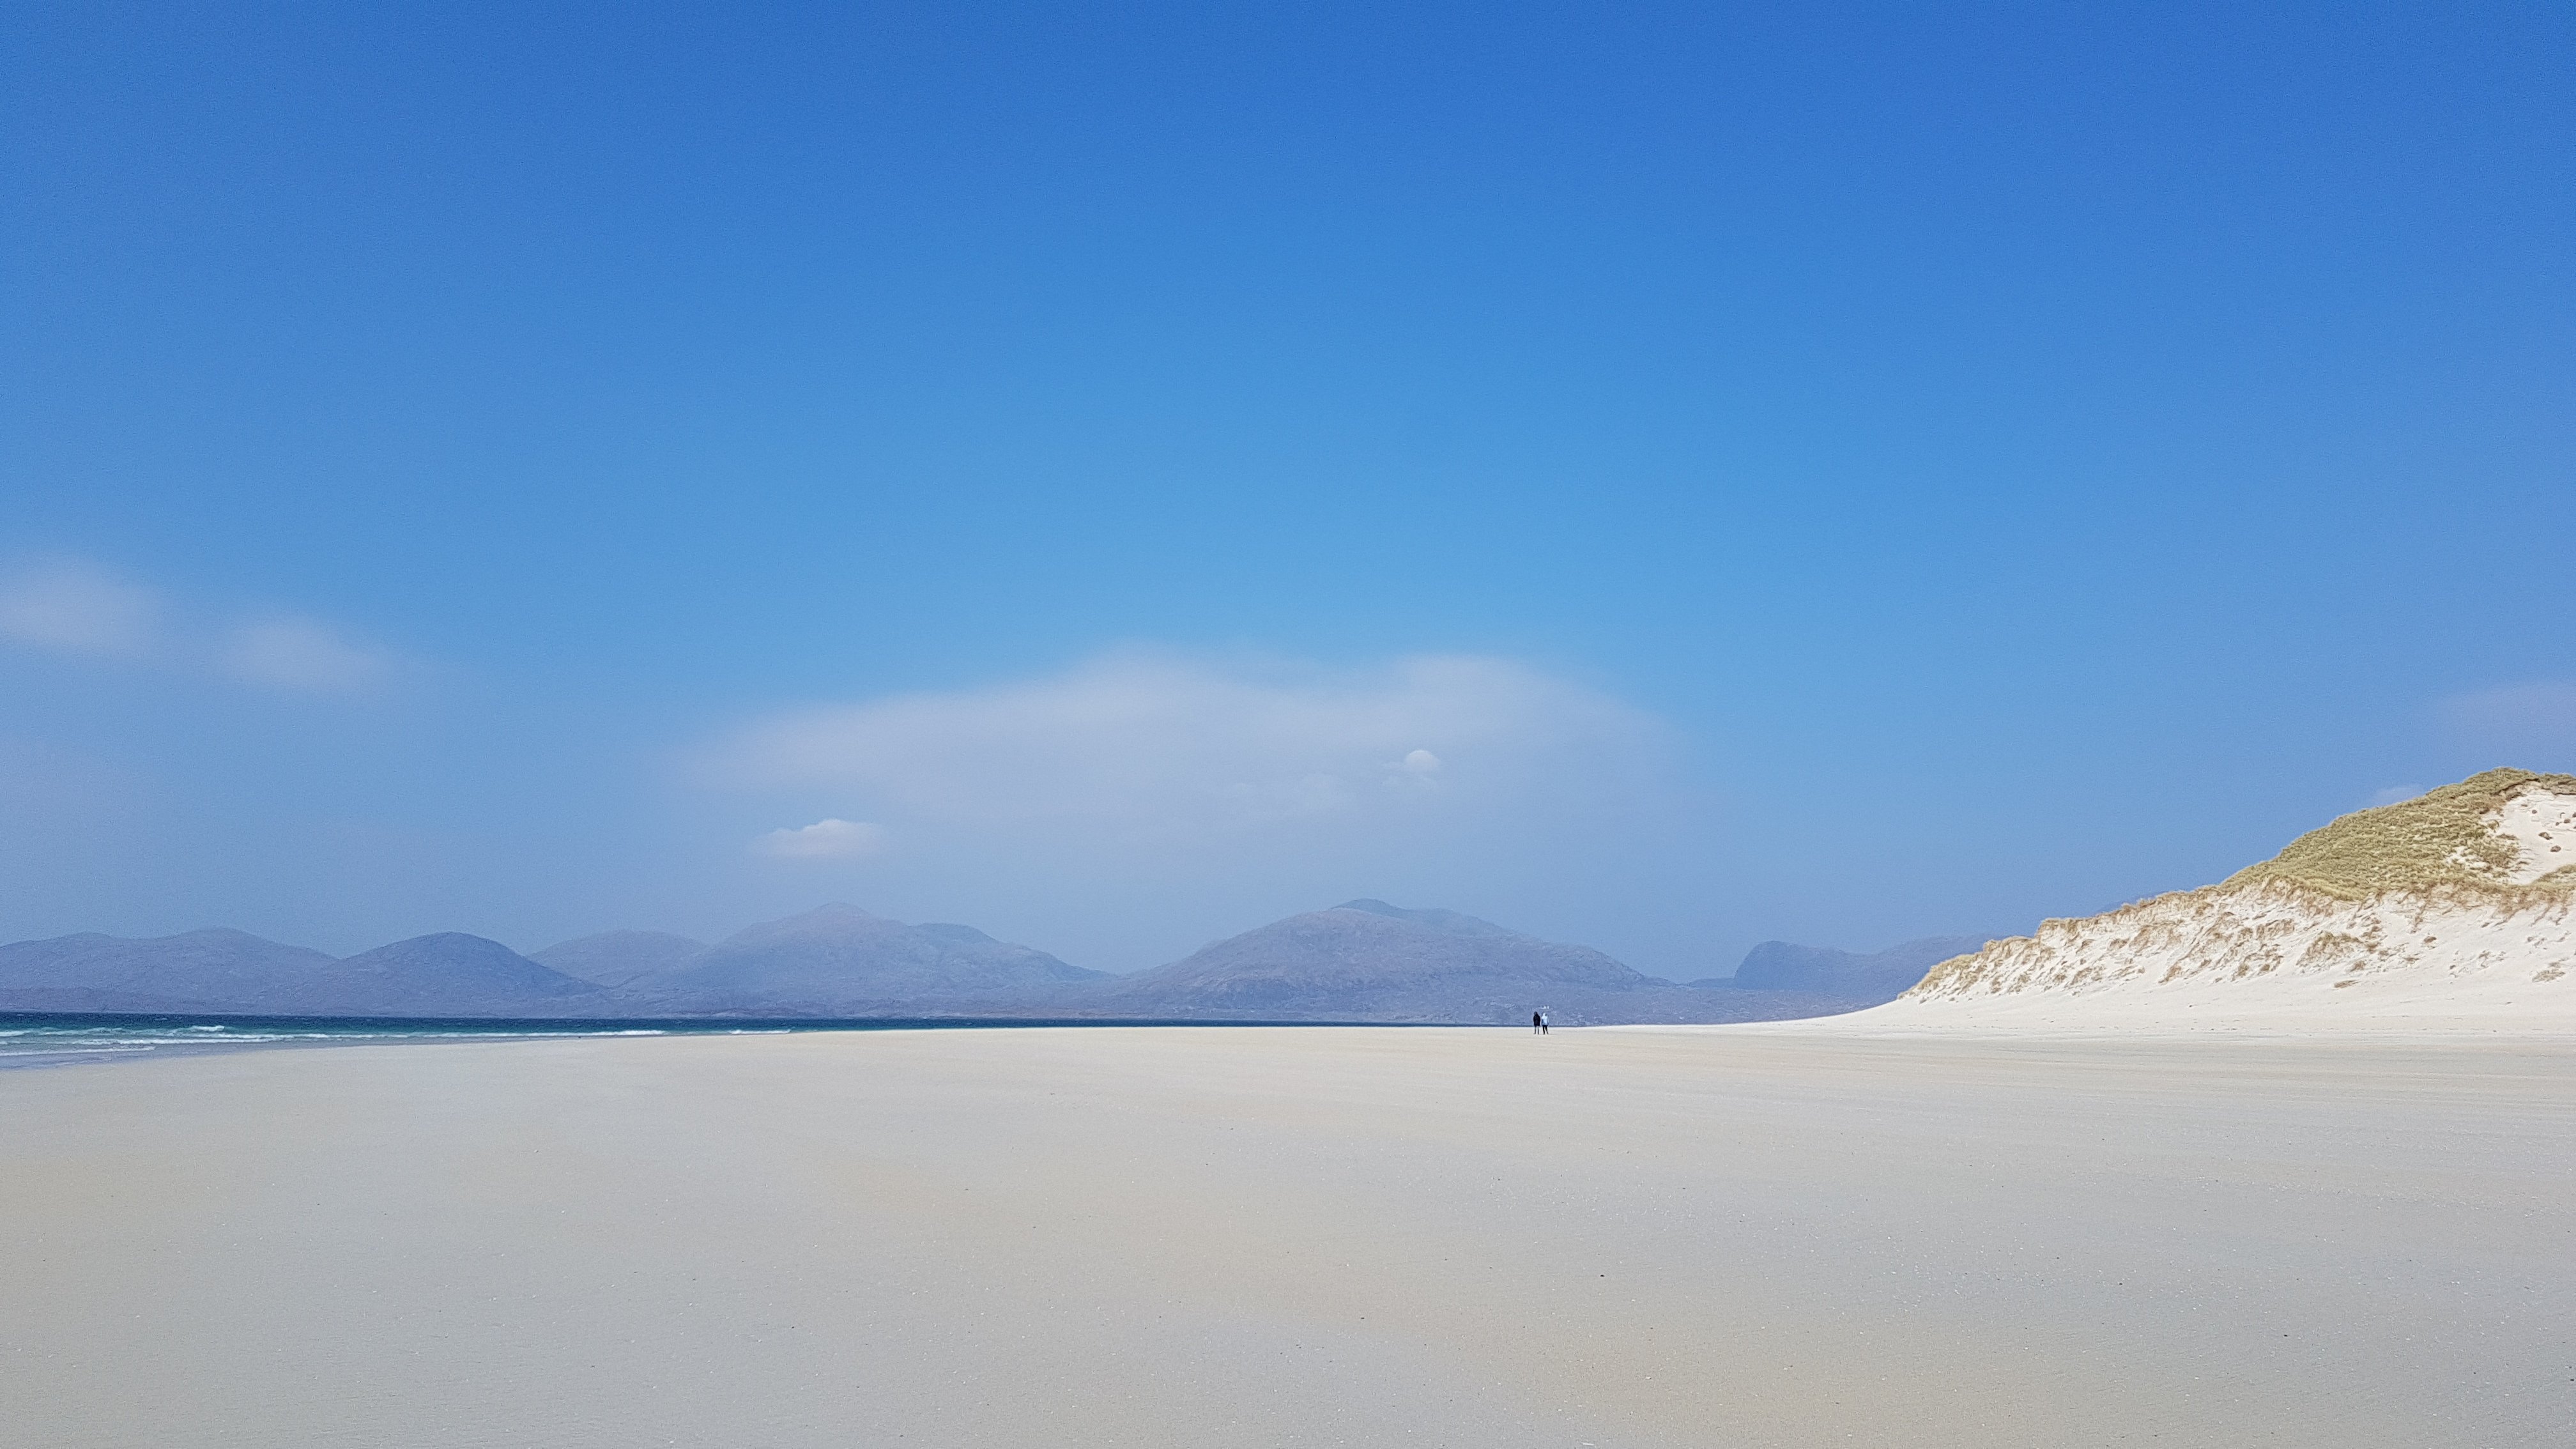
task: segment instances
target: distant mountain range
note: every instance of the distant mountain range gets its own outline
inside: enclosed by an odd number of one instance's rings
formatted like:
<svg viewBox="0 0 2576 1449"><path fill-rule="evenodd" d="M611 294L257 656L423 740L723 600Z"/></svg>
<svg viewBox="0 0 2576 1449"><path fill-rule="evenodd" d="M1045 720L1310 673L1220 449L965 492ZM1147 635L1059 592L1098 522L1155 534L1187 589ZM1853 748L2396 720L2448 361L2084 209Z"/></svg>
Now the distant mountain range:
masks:
<svg viewBox="0 0 2576 1449"><path fill-rule="evenodd" d="M1867 957L1773 941L1755 949L1737 976L1681 985L1647 976L1591 948L1547 941L1452 911L1404 908L1366 899L1290 917L1132 976L1107 976L957 924L910 925L839 904L749 928L712 945L659 931L607 931L523 956L485 938L453 933L417 937L343 959L225 929L138 940L87 934L0 946L0 1011L519 1018L927 1016L1490 1023L1524 1021L1537 1010L1564 1024L1737 1021L1833 1014L1884 1002L1913 984L1931 963L1982 943L1938 937Z"/></svg>
<svg viewBox="0 0 2576 1449"><path fill-rule="evenodd" d="M348 1016L473 1017L577 1017L624 1014L619 994L541 965L485 938L453 933L421 936L341 959L233 930L212 929L153 939L127 939L89 934L0 946L0 1010L25 1011Z"/></svg>
<svg viewBox="0 0 2576 1449"><path fill-rule="evenodd" d="M1073 984L1107 978L1031 948L1001 942L970 926L947 924L908 925L836 903L801 915L749 927L710 947L660 933L622 931L570 941L538 953L538 960L622 992L637 1006L674 1014L825 1016L991 1014L1044 999Z"/></svg>
<svg viewBox="0 0 2576 1449"><path fill-rule="evenodd" d="M338 959L321 952L277 943L242 931L217 928L152 939L131 939L88 933L0 946L0 1007L21 1011L105 1012L284 1011L316 998Z"/></svg>
<svg viewBox="0 0 2576 1449"><path fill-rule="evenodd" d="M1725 1021L1825 1014L1870 1004L1856 999L1793 991L1713 995L1644 975L1592 948L1546 941L1452 911L1409 909L1366 898L1289 918L1206 947L1178 962L1105 982L1085 995L1084 1005L1116 1014L1181 1019L1281 1019L1407 1022L1521 1022L1540 1009L1563 1024Z"/></svg>
<svg viewBox="0 0 2576 1449"><path fill-rule="evenodd" d="M1644 975L1595 949L1545 940L1460 913L1361 900L1289 917L1131 976L1106 976L959 924L903 924L842 904L751 927L712 945L661 932L613 930L523 956L492 940L452 933L421 936L342 959L222 928L138 941L90 933L0 946L0 1011L515 1018L770 1017L1039 1017L1177 1020L1516 1023L1538 1010L1565 1024L1741 1021L1829 1015L1876 1007L1862 1027L1948 1023L2076 1027L2437 1018L2518 1023L2576 1020L2576 826L2576 777L2497 769L2411 800L2344 816L2219 884L2152 898L2088 919L2045 922L2028 938L1927 937L1868 955L1771 940L1751 949L1734 975L1678 984Z"/></svg>

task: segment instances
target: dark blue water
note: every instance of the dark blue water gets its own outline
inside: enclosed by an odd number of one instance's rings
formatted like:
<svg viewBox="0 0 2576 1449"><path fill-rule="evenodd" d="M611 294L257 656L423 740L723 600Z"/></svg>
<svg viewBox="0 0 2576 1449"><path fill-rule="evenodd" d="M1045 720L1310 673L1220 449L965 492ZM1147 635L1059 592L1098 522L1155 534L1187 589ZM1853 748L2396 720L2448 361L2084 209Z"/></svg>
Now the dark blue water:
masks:
<svg viewBox="0 0 2576 1449"><path fill-rule="evenodd" d="M402 1042L758 1034L939 1029L1002 1029L1044 1027L1220 1025L1324 1025L1333 1023L1235 1023L1205 1021L1003 1018L710 1019L706 1018L530 1020L312 1017L166 1016L111 1014L0 1014L0 1069L251 1048Z"/></svg>

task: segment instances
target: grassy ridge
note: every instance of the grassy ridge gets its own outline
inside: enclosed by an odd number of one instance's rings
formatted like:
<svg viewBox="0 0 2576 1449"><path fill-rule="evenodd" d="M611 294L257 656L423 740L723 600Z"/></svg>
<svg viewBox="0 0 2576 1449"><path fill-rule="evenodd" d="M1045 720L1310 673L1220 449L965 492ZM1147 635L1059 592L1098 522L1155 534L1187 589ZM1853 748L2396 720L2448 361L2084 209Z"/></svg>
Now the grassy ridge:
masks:
<svg viewBox="0 0 2576 1449"><path fill-rule="evenodd" d="M2287 881L2343 899L2358 899L2383 890L2426 890L2441 886L2477 886L2507 890L2576 891L2576 867L2563 868L2528 886L2511 886L2505 878L2516 861L2516 846L2490 829L2488 817L2511 796L2529 787L2576 795L2576 777L2500 767L2410 800L2346 815L2296 839L2277 856L2231 875L2221 886L2242 886L2268 881Z"/></svg>

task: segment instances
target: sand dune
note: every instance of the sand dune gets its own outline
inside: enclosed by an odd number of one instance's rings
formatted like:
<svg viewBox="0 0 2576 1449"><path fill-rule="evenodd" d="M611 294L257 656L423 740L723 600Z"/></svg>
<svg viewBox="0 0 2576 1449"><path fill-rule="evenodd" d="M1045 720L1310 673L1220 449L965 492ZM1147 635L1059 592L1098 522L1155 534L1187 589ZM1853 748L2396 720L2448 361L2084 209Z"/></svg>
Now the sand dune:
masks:
<svg viewBox="0 0 2576 1449"><path fill-rule="evenodd" d="M2576 865L2565 864L2576 813L2576 778L2505 769L2488 772L2411 800L2348 815L2298 838L2278 855L2210 887L2161 895L2087 919L2046 921L2033 935L2001 940L1938 965L1899 1001L1842 1019L1831 1029L1844 1032L2334 1033L2576 1036Z"/></svg>
<svg viewBox="0 0 2576 1449"><path fill-rule="evenodd" d="M2168 895L2083 921L2050 921L2032 936L2003 941L1945 967L1899 1001L1813 1025L1835 1031L2340 1034L2576 1036L2576 897L2394 893L2344 901L2276 882L2248 886Z"/></svg>
<svg viewBox="0 0 2576 1449"><path fill-rule="evenodd" d="M2556 1446L2576 1411L2576 1054L2554 1047L1902 1041L1655 1031L1089 1029L337 1048L0 1073L0 1210L12 1251L0 1312L0 1416L14 1442L54 1446L949 1445L1949 1446L2179 1444Z"/></svg>

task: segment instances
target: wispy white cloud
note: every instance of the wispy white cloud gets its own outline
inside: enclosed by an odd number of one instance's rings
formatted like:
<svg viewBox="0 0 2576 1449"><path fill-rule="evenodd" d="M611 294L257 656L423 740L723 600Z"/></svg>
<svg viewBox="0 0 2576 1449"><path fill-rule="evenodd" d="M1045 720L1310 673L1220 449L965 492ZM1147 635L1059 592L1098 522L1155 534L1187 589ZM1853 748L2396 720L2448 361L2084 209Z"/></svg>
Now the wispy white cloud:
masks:
<svg viewBox="0 0 2576 1449"><path fill-rule="evenodd" d="M23 645L64 652L136 657L152 650L160 622L160 607L155 594L106 570L80 560L58 559L25 565L0 577L0 636Z"/></svg>
<svg viewBox="0 0 2576 1449"><path fill-rule="evenodd" d="M758 853L777 859L832 859L864 857L880 853L887 844L887 831L873 823L827 818L803 827L776 829L754 839L753 848Z"/></svg>
<svg viewBox="0 0 2576 1449"><path fill-rule="evenodd" d="M216 659L227 674L243 682L306 693L329 694L360 694L383 683L393 673L393 661L386 652L353 642L336 628L307 618L277 617L238 626L229 631Z"/></svg>
<svg viewBox="0 0 2576 1449"><path fill-rule="evenodd" d="M870 858L869 899L975 921L1043 920L1052 940L1114 968L1153 964L1252 923L1362 895L1459 908L1539 930L1549 923L1527 903L1596 888L1620 899L1665 891L1683 840L1712 818L1713 805L1684 764L1675 731L1659 718L1581 681L1505 657L1444 655L1349 670L1129 651L1056 672L964 689L894 694L757 716L699 749L690 760L699 784L733 800L724 819L829 821L758 837L757 854L810 859L842 844L833 821L874 822L895 845ZM1135 941L1137 920L1155 921L1150 948Z"/></svg>
<svg viewBox="0 0 2576 1449"><path fill-rule="evenodd" d="M397 674L402 660L389 650L359 641L342 627L301 614L278 613L226 620L223 610L168 604L159 593L94 563L76 558L34 561L0 573L0 641L58 652L120 658L180 673L209 672L240 683L298 693L348 695L367 692Z"/></svg>
<svg viewBox="0 0 2576 1449"><path fill-rule="evenodd" d="M1666 757L1661 722L1597 691L1510 660L1475 656L1419 657L1356 673L1237 666L1130 653L1059 674L975 690L910 694L788 712L754 722L712 751L711 773L720 783L866 805L873 817L960 834L1058 839L1086 852L1290 836L1323 845L1441 819L1536 811L1628 793Z"/></svg>

